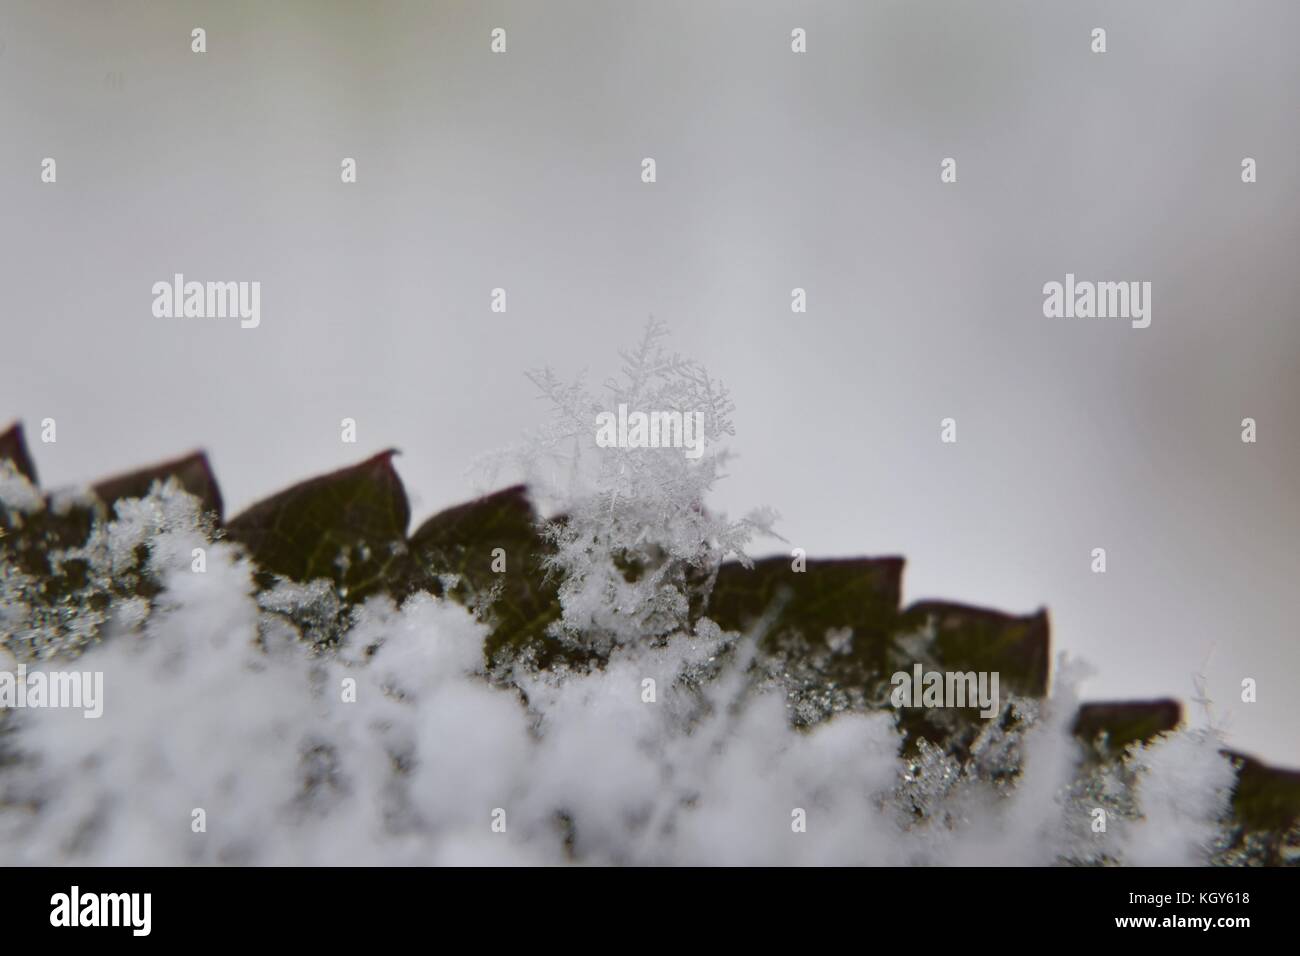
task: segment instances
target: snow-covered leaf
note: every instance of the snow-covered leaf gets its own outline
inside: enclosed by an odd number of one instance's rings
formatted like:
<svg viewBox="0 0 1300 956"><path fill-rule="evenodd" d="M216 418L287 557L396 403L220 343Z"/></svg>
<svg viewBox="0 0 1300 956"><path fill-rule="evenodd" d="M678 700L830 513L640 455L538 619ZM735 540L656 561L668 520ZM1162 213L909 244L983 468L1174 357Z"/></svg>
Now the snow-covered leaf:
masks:
<svg viewBox="0 0 1300 956"><path fill-rule="evenodd" d="M542 668L565 650L558 642L546 638L548 627L561 616L556 582L543 565L553 548L540 534L540 520L529 501L526 487L517 485L441 512L426 520L409 539L413 570L411 588L443 593L482 612L493 627L484 648L489 663L505 663L505 658L527 653Z"/></svg>

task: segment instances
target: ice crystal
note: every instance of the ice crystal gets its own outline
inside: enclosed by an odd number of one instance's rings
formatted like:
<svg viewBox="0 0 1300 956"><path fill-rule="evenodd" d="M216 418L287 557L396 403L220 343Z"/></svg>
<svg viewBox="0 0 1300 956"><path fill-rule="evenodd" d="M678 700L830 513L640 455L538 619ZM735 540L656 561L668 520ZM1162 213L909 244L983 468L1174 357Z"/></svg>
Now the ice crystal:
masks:
<svg viewBox="0 0 1300 956"><path fill-rule="evenodd" d="M53 497L50 507L28 508L25 519L30 525L19 547L0 549L0 609L0 645L21 660L41 660L78 654L96 640L105 623L116 616L126 626L142 619L141 601L147 602L158 591L160 576L167 568L190 565L193 549L208 546L214 531L199 501L172 479L155 483L147 497L117 501L112 518L86 493L66 493ZM9 521L22 520L9 506L13 498L6 498L3 507Z"/></svg>
<svg viewBox="0 0 1300 956"><path fill-rule="evenodd" d="M727 457L717 443L734 432L729 394L703 367L663 348L664 326L651 321L639 346L623 354L622 377L606 380L602 397L588 393L581 379L565 385L550 369L532 373L531 378L552 406L552 418L520 455L536 476L539 461L562 465L563 483L552 481L541 490L563 503L563 514L546 529L556 549L548 564L559 575L562 618L556 627L557 637L607 645L664 636L686 627L692 589L729 556L746 561L745 547L755 534L770 533L774 515L759 509L735 522L706 509L704 503ZM621 407L647 412L700 413L705 449L698 459L688 458L679 447L597 447L595 440L597 415Z"/></svg>

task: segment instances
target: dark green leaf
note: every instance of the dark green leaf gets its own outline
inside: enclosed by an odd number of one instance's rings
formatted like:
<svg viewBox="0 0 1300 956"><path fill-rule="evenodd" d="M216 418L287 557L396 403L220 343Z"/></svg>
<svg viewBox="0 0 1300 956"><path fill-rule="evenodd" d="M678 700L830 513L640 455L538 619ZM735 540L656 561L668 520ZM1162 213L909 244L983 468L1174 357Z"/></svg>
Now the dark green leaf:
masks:
<svg viewBox="0 0 1300 956"><path fill-rule="evenodd" d="M1042 697L1047 692L1050 651L1049 623L1045 609L1027 616L1015 616L992 610L948 602L926 601L911 605L903 614L905 626L910 629L928 622L934 627L934 639L930 654L942 669L952 671L998 672L1000 692Z"/></svg>
<svg viewBox="0 0 1300 956"><path fill-rule="evenodd" d="M223 504L218 485L205 454L201 452L195 452L187 456L102 481L94 486L95 493L108 507L110 515L114 503L121 499L146 497L155 481L163 481L173 476L185 490L202 501L205 510L215 513L218 523L222 518Z"/></svg>
<svg viewBox="0 0 1300 956"><path fill-rule="evenodd" d="M789 557L774 557L756 561L751 569L730 561L720 566L715 585L701 610L725 629L744 630L769 613L775 614L763 642L772 649L794 637L812 646L826 648L829 633L848 628L853 629L850 659L873 671L884 667L884 651L897 625L903 558L808 560L804 571L794 571Z"/></svg>
<svg viewBox="0 0 1300 956"><path fill-rule="evenodd" d="M454 574L460 579L447 594L466 605L484 607L493 626L484 651L490 664L501 661L503 654L516 655L527 648L540 666L548 666L561 650L557 642L546 637L547 626L559 617L560 609L555 582L549 579L542 562L551 549L540 533L539 521L524 488L521 484L442 512L425 521L410 539L413 573L410 587L442 593L441 575ZM493 571L494 562L500 568L498 557L504 557L504 571ZM504 555L493 555L500 548Z"/></svg>
<svg viewBox="0 0 1300 956"><path fill-rule="evenodd" d="M1300 771L1273 767L1247 755L1226 751L1225 755L1229 757L1238 768L1238 779L1233 798L1234 815L1245 829L1255 831L1263 830L1283 834L1300 822Z"/></svg>
<svg viewBox="0 0 1300 956"><path fill-rule="evenodd" d="M1094 748L1102 759L1118 757L1129 744L1150 741L1161 733L1175 729L1182 720L1182 709L1178 701L1169 698L1149 701L1094 702L1081 705L1071 732Z"/></svg>
<svg viewBox="0 0 1300 956"><path fill-rule="evenodd" d="M262 570L304 583L321 577L332 580L345 601L358 602L409 578L409 564L405 535L410 511L405 491L391 461L395 451L389 450L359 464L298 484L249 508L226 524L228 537L244 546Z"/></svg>

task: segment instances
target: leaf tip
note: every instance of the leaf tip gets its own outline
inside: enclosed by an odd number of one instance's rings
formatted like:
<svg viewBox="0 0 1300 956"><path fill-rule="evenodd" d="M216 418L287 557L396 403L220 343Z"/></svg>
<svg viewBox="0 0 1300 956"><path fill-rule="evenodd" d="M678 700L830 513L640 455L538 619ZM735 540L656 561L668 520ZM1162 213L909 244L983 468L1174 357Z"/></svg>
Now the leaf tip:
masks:
<svg viewBox="0 0 1300 956"><path fill-rule="evenodd" d="M18 472L24 475L35 487L39 484L34 463L28 450L21 421L14 421L7 429L0 433L0 460L10 460Z"/></svg>

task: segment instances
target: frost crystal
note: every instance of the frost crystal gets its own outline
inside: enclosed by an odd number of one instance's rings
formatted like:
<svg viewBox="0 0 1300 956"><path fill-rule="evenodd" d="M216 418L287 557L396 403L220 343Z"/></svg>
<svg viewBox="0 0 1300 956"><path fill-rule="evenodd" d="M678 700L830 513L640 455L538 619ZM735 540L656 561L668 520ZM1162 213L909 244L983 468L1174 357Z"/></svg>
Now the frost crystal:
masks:
<svg viewBox="0 0 1300 956"><path fill-rule="evenodd" d="M566 483L544 485L542 490L563 503L563 514L549 525L548 534L557 549L549 564L561 577L560 598L564 614L556 629L558 637L606 646L665 636L685 627L692 591L728 556L746 560L745 546L756 533L770 533L773 514L758 510L735 522L705 510L704 499L718 478L727 453L714 445L735 430L729 417L734 409L726 390L699 365L662 349L665 327L651 321L638 348L623 354L622 377L606 380L601 398L586 392L581 380L565 385L548 369L529 376L552 405L552 419L522 455L532 469L544 462L561 465ZM696 460L674 447L598 447L595 440L597 416L620 406L648 412L699 413L706 447Z"/></svg>
<svg viewBox="0 0 1300 956"><path fill-rule="evenodd" d="M106 621L115 616L123 623L141 619L140 601L146 603L158 592L163 574L177 567L189 568L193 548L209 545L213 531L197 499L185 492L173 478L156 484L145 498L118 501L113 518L106 517L97 501L83 494L58 494L49 508L28 508L24 518L9 507L12 498L6 498L3 510L11 523L25 519L28 528L16 547L0 549L0 609L0 645L21 660L40 660L79 653L95 640Z"/></svg>

